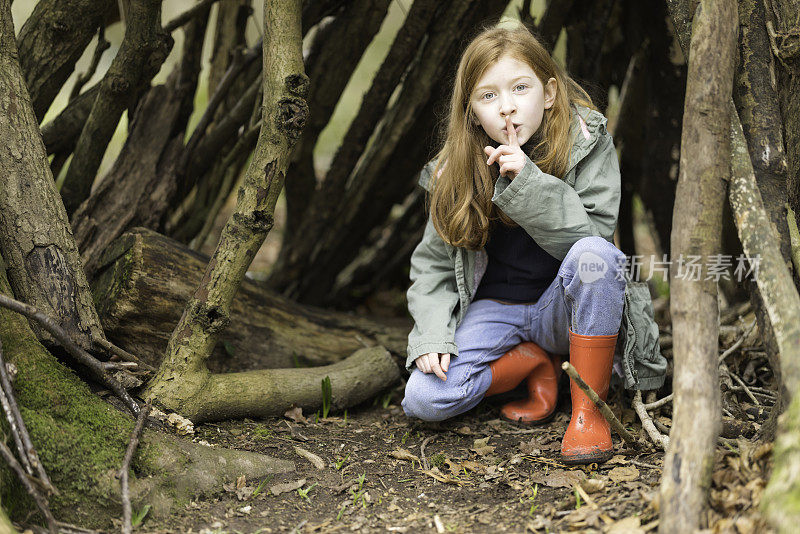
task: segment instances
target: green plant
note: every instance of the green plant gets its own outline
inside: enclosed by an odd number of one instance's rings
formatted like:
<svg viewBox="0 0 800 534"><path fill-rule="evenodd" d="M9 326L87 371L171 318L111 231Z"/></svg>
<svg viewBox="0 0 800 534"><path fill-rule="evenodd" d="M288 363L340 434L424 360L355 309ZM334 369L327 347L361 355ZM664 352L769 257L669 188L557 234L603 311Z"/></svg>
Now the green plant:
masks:
<svg viewBox="0 0 800 534"><path fill-rule="evenodd" d="M343 419L343 425L346 425L347 423L347 418L348 414L347 409L344 410Z"/></svg>
<svg viewBox="0 0 800 534"><path fill-rule="evenodd" d="M257 486L253 492L250 498L254 498L260 494L268 482L272 479L274 475L270 474L261 481Z"/></svg>
<svg viewBox="0 0 800 534"><path fill-rule="evenodd" d="M261 440L268 440L273 437L273 433L272 429L263 427L258 425L253 432L253 436Z"/></svg>
<svg viewBox="0 0 800 534"><path fill-rule="evenodd" d="M310 502L310 498L309 500L308 493L319 483L315 483L309 487L305 489L299 488L297 490L298 495L302 498L305 499Z"/></svg>
<svg viewBox="0 0 800 534"><path fill-rule="evenodd" d="M405 443L410 436L410 431L406 431L402 437L401 440L401 444L405 444Z"/></svg>
<svg viewBox="0 0 800 534"><path fill-rule="evenodd" d="M539 485L535 483L533 490L532 496L528 498L531 504L528 515L533 517L534 512L538 509L538 505L534 502L538 494Z"/></svg>
<svg viewBox="0 0 800 534"><path fill-rule="evenodd" d="M341 470L341 469L349 457L351 453L349 453L343 458L338 458L334 463L336 470Z"/></svg>
<svg viewBox="0 0 800 534"><path fill-rule="evenodd" d="M343 503L337 515L336 520L339 521L344 511L347 506L347 502Z"/></svg>
<svg viewBox="0 0 800 534"><path fill-rule="evenodd" d="M580 509L581 505L581 497L577 486L575 486L574 489L574 493L576 501L575 509L577 510Z"/></svg>
<svg viewBox="0 0 800 534"><path fill-rule="evenodd" d="M444 454L445 453L438 453L431 458L430 462L431 466L439 467L443 465L445 462L446 458Z"/></svg>
<svg viewBox="0 0 800 534"><path fill-rule="evenodd" d="M381 398L381 404L383 409L387 409L392 399L392 392L388 390Z"/></svg>
<svg viewBox="0 0 800 534"><path fill-rule="evenodd" d="M323 419L327 418L329 413L332 402L332 391L330 377L326 376L321 382L322 396L322 417Z"/></svg>
<svg viewBox="0 0 800 534"><path fill-rule="evenodd" d="M235 348L233 344L231 342L227 341L223 341L223 346L227 355L231 357L235 356Z"/></svg>
<svg viewBox="0 0 800 534"><path fill-rule="evenodd" d="M131 524L134 528L138 526L143 522L149 511L152 505L148 504L145 504L141 509L137 510L133 510L131 516Z"/></svg>

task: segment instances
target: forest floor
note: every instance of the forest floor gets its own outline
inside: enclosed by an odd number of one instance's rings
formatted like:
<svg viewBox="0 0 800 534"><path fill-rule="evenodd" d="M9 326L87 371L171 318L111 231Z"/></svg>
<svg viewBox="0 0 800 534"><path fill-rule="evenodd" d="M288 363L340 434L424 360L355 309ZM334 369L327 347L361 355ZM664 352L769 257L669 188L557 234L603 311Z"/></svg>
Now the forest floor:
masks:
<svg viewBox="0 0 800 534"><path fill-rule="evenodd" d="M615 456L605 464L572 468L559 463L560 441L569 419L568 400L563 394L556 418L544 426L524 428L499 419L499 408L514 392L484 401L476 409L446 422L433 424L407 418L399 405L403 391L402 383L375 401L323 419L294 410L284 417L198 425L191 439L212 446L254 451L295 462L296 471L264 480L249 480L246 473L226 484L217 495L197 498L165 520L147 518L137 531L218 533L321 532L557 532L566 531L630 533L656 531L658 523L657 496L665 455L653 448L634 451L614 436ZM714 472L708 521L712 532L750 533L767 531L758 509L769 463L771 446L741 438L720 440ZM611 404L627 428L641 435L641 427L628 401L617 395ZM766 413L763 409L746 416L753 430ZM657 418L661 424L669 425L668 409Z"/></svg>

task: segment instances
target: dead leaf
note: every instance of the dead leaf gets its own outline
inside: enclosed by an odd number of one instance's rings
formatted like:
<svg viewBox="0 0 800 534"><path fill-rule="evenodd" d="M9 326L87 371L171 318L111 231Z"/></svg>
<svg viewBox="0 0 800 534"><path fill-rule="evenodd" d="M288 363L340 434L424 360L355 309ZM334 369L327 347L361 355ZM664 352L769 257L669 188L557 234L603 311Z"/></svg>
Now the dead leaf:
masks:
<svg viewBox="0 0 800 534"><path fill-rule="evenodd" d="M420 463L420 459L418 457L405 449L399 448L388 454L397 459Z"/></svg>
<svg viewBox="0 0 800 534"><path fill-rule="evenodd" d="M325 463L322 458L315 454L309 451L299 447L294 447L295 452L300 456L308 460L319 470L325 469Z"/></svg>
<svg viewBox="0 0 800 534"><path fill-rule="evenodd" d="M285 412L284 416L292 420L297 423L307 423L307 419L303 416L301 407L295 407Z"/></svg>
<svg viewBox="0 0 800 534"><path fill-rule="evenodd" d="M598 492L604 490L606 485L605 480L596 478L592 479L587 478L580 483L582 489L590 494Z"/></svg>
<svg viewBox="0 0 800 534"><path fill-rule="evenodd" d="M279 495L283 493L290 492L302 487L306 483L306 479L301 479L293 482L289 482L281 484L277 484L270 487L270 492L275 496Z"/></svg>
<svg viewBox="0 0 800 534"><path fill-rule="evenodd" d="M194 430L193 423L189 420L183 417L176 413L170 413L167 417L167 423L175 427L178 433L184 435L194 434Z"/></svg>
<svg viewBox="0 0 800 534"><path fill-rule="evenodd" d="M249 499L252 495L256 488L252 486L244 486L237 489L236 494L238 500L243 501Z"/></svg>
<svg viewBox="0 0 800 534"><path fill-rule="evenodd" d="M549 487L556 488L562 487L571 488L576 484L579 484L582 480L586 478L586 474L580 470L573 470L551 469L547 475L541 473L537 473L531 476L530 480L535 483L543 484Z"/></svg>
<svg viewBox="0 0 800 534"><path fill-rule="evenodd" d="M639 470L633 464L628 466L621 466L613 468L608 474L608 476L611 481L616 483L633 481L638 479L640 475Z"/></svg>
<svg viewBox="0 0 800 534"><path fill-rule="evenodd" d="M633 516L619 520L608 526L606 532L610 534L644 534L644 530L641 527L640 518Z"/></svg>
<svg viewBox="0 0 800 534"><path fill-rule="evenodd" d="M429 470L422 470L422 472L438 481L445 483L454 484L458 485L463 484L463 481L454 478L441 472L438 467L434 467Z"/></svg>
<svg viewBox="0 0 800 534"><path fill-rule="evenodd" d="M469 435L473 434L473 432L470 428L470 427L465 425L455 430L456 433L462 435Z"/></svg>
<svg viewBox="0 0 800 534"><path fill-rule="evenodd" d="M489 437L482 438L474 440L474 444L471 449L479 455L481 456L485 456L494 452L495 448L496 447L488 445Z"/></svg>
<svg viewBox="0 0 800 534"><path fill-rule="evenodd" d="M240 489L246 485L246 475L242 475L236 479L236 489Z"/></svg>

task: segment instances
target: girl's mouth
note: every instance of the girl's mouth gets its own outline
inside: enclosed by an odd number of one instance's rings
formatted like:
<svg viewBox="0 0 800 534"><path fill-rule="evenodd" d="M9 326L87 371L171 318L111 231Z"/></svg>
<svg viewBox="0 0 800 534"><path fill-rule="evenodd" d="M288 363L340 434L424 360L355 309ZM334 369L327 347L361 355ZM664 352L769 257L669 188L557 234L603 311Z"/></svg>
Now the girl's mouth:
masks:
<svg viewBox="0 0 800 534"><path fill-rule="evenodd" d="M518 125L513 128L516 132L518 136L521 130L521 125ZM502 131L502 133L507 135L508 134L507 129L508 128L503 128Z"/></svg>

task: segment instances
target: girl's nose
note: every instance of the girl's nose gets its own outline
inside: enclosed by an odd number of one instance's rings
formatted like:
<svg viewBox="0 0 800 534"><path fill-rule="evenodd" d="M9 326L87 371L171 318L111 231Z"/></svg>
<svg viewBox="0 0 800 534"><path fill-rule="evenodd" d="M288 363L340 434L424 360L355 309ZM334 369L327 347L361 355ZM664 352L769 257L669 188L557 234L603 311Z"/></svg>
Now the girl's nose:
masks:
<svg viewBox="0 0 800 534"><path fill-rule="evenodd" d="M512 98L507 98L502 101L500 112L503 117L510 115L516 111L516 106Z"/></svg>

